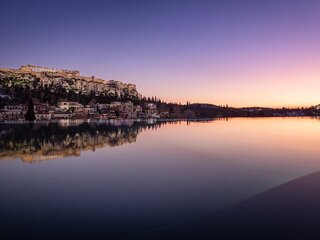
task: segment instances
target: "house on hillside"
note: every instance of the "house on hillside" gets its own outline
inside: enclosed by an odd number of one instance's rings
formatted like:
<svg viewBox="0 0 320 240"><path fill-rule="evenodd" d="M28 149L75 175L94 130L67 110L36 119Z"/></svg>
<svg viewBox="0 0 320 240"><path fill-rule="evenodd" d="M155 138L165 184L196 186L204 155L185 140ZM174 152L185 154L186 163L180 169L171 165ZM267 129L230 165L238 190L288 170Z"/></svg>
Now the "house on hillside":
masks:
<svg viewBox="0 0 320 240"><path fill-rule="evenodd" d="M73 117L73 113L69 110L65 111L55 111L52 116L53 119L71 119Z"/></svg>
<svg viewBox="0 0 320 240"><path fill-rule="evenodd" d="M84 106L81 104L77 102L63 101L62 101L58 103L58 107L64 110L64 111L71 110L73 112L80 111L78 110L83 109Z"/></svg>

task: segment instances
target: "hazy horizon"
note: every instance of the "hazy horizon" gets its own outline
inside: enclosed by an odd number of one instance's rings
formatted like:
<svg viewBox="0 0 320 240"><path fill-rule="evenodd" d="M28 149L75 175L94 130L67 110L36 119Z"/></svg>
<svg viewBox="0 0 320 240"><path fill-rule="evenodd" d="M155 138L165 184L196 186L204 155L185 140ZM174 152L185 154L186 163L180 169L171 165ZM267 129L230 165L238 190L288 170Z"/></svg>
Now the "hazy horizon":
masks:
<svg viewBox="0 0 320 240"><path fill-rule="evenodd" d="M1 1L0 7L5 10L0 17L1 35L0 53L0 67L17 68L21 65L30 64L67 69L77 69L84 75L119 80L136 84L139 92L146 96L156 96L168 102L198 102L239 107L251 106L268 107L306 107L320 103L318 91L320 84L320 48L319 44L320 36L320 1L314 1L227 1L77 1Z"/></svg>

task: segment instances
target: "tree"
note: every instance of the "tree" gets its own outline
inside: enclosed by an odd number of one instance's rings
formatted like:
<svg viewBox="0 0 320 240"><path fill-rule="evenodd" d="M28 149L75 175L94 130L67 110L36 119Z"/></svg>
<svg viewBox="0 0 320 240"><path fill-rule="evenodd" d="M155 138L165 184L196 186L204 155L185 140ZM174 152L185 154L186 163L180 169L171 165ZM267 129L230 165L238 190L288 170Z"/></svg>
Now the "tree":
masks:
<svg viewBox="0 0 320 240"><path fill-rule="evenodd" d="M26 113L25 118L28 121L35 121L36 119L34 109L34 104L32 98L29 99L28 109Z"/></svg>
<svg viewBox="0 0 320 240"><path fill-rule="evenodd" d="M195 117L195 112L191 110L186 110L184 113L184 117L188 119L196 118Z"/></svg>

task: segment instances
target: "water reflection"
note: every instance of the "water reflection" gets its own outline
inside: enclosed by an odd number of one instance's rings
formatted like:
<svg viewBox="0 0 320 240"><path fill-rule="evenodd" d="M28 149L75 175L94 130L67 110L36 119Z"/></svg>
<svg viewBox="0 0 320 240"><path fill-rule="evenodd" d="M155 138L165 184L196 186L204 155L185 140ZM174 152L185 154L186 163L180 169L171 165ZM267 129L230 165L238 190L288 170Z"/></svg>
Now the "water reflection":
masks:
<svg viewBox="0 0 320 240"><path fill-rule="evenodd" d="M115 121L93 122L60 122L25 124L0 124L0 159L21 159L22 161L31 163L46 160L76 156L80 156L81 152L86 150L90 150L94 151L99 148L106 147L113 147L136 142L139 133L147 129L151 129L155 130L165 124L174 123L173 121L169 122L149 120L150 121Z"/></svg>
<svg viewBox="0 0 320 240"><path fill-rule="evenodd" d="M147 235L145 239L153 239L155 235L161 239L188 239L196 231L193 239L205 239L200 234L212 233L238 232L256 222L265 225L266 219L264 213L273 213L266 226L268 230L291 219L295 222L300 221L300 226L309 227L307 219L311 211L320 212L320 195L314 195L317 191L320 177L308 178L300 186L301 181L294 180L320 170L319 151L320 121L310 118L232 118L202 123L196 122L84 122L44 123L31 125L21 124L0 124L0 151L1 159L20 159L31 162L65 156L74 156L61 161L44 161L40 164L26 164L20 161L0 161L0 236L7 236L7 239L121 239L139 239L147 233L154 232L152 236ZM312 206L304 217L300 211L298 218L288 212L282 207L285 205L292 209L304 211L306 206ZM249 200L268 192L263 203ZM155 230L172 227L177 231L162 234ZM287 186L279 196L274 190L283 184ZM180 225L181 222L196 221L195 225ZM201 219L208 215L210 219L203 224ZM209 239L224 239L217 236ZM181 233L182 237L171 237ZM285 210L277 215L278 210ZM282 221L275 222L275 217Z"/></svg>

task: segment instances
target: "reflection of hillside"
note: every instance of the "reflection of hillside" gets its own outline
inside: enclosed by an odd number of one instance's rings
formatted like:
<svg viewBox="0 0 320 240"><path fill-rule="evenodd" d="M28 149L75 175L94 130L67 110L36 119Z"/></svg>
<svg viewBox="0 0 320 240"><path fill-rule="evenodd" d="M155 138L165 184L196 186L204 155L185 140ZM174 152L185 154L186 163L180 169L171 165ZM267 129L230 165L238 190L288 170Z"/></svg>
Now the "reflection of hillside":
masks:
<svg viewBox="0 0 320 240"><path fill-rule="evenodd" d="M36 162L46 160L75 156L80 156L81 151L98 149L107 146L112 147L135 142L139 133L144 130L150 128L156 128L165 123L132 122L128 123L113 122L93 123L82 122L69 124L51 123L23 124L0 124L0 159L14 159L19 158L25 162Z"/></svg>

